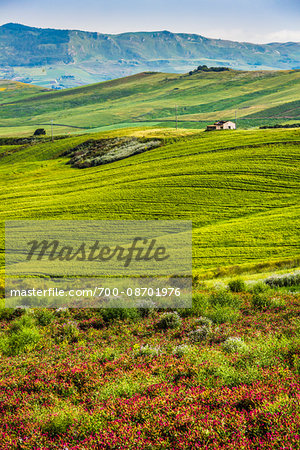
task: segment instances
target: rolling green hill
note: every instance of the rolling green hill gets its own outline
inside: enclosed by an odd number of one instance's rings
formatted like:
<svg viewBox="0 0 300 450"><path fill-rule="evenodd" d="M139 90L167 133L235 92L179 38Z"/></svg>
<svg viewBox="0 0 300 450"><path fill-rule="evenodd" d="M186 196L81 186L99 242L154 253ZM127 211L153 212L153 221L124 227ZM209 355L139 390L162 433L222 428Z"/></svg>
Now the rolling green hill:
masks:
<svg viewBox="0 0 300 450"><path fill-rule="evenodd" d="M70 87L130 75L143 71L186 72L202 64L213 66L226 66L236 69L252 70L263 69L300 69L300 43L274 43L263 45L206 38L195 34L172 33L168 31L142 32L126 33L115 35L78 31L34 28L18 24L10 23L0 27L0 77L35 83L47 87L53 86Z"/></svg>
<svg viewBox="0 0 300 450"><path fill-rule="evenodd" d="M262 119L267 118L274 118L289 119L297 117L298 119L300 116L300 100L284 103L278 106L274 106L258 112L253 114L252 118Z"/></svg>
<svg viewBox="0 0 300 450"><path fill-rule="evenodd" d="M7 219L159 219L189 219L193 220L194 268L196 272L222 273L224 267L270 267L283 264L294 266L299 264L299 255L297 230L299 225L299 159L300 132L296 130L271 130L204 133L195 131L153 130L138 128L73 137L18 146L13 141L11 152L6 149L10 146L0 147L1 210L0 217L2 226ZM87 140L122 135L144 137L159 137L165 139L165 145L114 163L86 169L76 169L67 165L68 159L61 154ZM1 228L1 259L3 267L4 236Z"/></svg>
<svg viewBox="0 0 300 450"><path fill-rule="evenodd" d="M215 120L234 119L237 110L239 128L247 128L287 121L295 122L300 118L298 106L300 99L300 71L249 71L251 72L229 70L225 72L199 72L184 75L146 72L128 77L73 89L42 92L40 88L3 81L0 86L0 103L1 107L0 126L0 136L32 133L35 127L44 126L49 130L51 119L56 124L73 126L92 130L109 126L119 127L130 124L141 125L145 124L165 126L174 126L176 104L178 108L179 127L201 128ZM54 128L56 134L77 131L71 128L58 126Z"/></svg>
<svg viewBox="0 0 300 450"><path fill-rule="evenodd" d="M3 104L23 100L39 94L48 90L46 90L36 86L23 83L4 80L0 80L0 104L3 105Z"/></svg>

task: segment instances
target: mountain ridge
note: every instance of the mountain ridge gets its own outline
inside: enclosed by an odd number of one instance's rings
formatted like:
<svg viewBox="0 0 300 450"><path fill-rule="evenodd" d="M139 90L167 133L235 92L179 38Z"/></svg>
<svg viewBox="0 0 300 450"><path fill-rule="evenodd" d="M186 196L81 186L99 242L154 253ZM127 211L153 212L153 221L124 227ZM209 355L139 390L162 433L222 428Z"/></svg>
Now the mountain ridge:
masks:
<svg viewBox="0 0 300 450"><path fill-rule="evenodd" d="M23 29L42 30L77 32L85 33L90 34L95 34L105 36L120 36L130 34L153 33L171 34L175 35L196 37L200 37L204 39L218 41L228 42L232 42L244 44L267 46L276 44L281 45L296 44L300 44L300 41L287 41L285 42L275 41L264 43L259 43L248 41L237 41L228 39L214 38L208 38L203 35L195 33L191 33L173 32L167 29L161 30L157 30L147 31L141 30L133 32L111 33L103 33L95 31L91 31L83 30L75 28L54 28L34 27L15 22L8 22L0 26L0 28L9 29L19 29L17 28Z"/></svg>
<svg viewBox="0 0 300 450"><path fill-rule="evenodd" d="M167 30L147 32L142 31L113 34L75 30L63 30L31 27L21 24L9 23L0 26L0 79L9 79L31 83L46 87L62 88L73 87L126 76L145 71L180 73L188 72L199 65L218 66L246 70L287 70L300 68L300 43L279 43L259 44L207 38L201 35L184 33L173 33Z"/></svg>

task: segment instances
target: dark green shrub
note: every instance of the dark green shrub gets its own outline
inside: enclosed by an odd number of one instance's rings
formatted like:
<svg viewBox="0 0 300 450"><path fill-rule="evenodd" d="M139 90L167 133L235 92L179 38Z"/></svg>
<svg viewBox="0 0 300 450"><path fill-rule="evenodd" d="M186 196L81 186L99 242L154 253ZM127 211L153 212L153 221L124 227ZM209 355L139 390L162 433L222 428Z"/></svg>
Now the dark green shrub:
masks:
<svg viewBox="0 0 300 450"><path fill-rule="evenodd" d="M209 300L207 295L198 293L197 293L193 295L191 312L192 314L191 315L203 316L209 304Z"/></svg>
<svg viewBox="0 0 300 450"><path fill-rule="evenodd" d="M216 305L211 310L206 313L207 317L213 321L213 323L217 324L228 323L234 323L239 319L240 315L241 315L239 310L230 306L226 306Z"/></svg>
<svg viewBox="0 0 300 450"><path fill-rule="evenodd" d="M254 294L252 298L252 304L254 308L261 309L282 308L286 305L283 299L276 297L272 297L269 295L262 293L258 293L260 294Z"/></svg>
<svg viewBox="0 0 300 450"><path fill-rule="evenodd" d="M10 308L0 308L0 321L2 321L2 320L7 322L12 320L16 318L15 311L14 309Z"/></svg>
<svg viewBox="0 0 300 450"><path fill-rule="evenodd" d="M173 329L178 328L180 327L182 323L182 319L181 318L177 312L166 312L160 316L159 320L157 324L157 328L162 329Z"/></svg>
<svg viewBox="0 0 300 450"><path fill-rule="evenodd" d="M104 321L108 323L111 322L118 320L130 320L134 321L138 319L140 316L139 312L138 312L137 308L121 308L115 307L117 308L105 308L101 309L101 315Z"/></svg>
<svg viewBox="0 0 300 450"><path fill-rule="evenodd" d="M242 339L238 337L229 337L222 345L223 350L227 353L241 353L245 352L248 348L248 347Z"/></svg>
<svg viewBox="0 0 300 450"><path fill-rule="evenodd" d="M221 289L211 294L209 298L209 301L211 305L215 306L219 305L220 306L230 306L236 308L240 307L241 303L241 299L237 296L234 295L230 292L226 290L221 290Z"/></svg>
<svg viewBox="0 0 300 450"><path fill-rule="evenodd" d="M15 332L8 336L3 337L0 341L0 348L3 354L7 356L14 356L32 350L37 343L40 339L40 334L36 328L29 328L25 327Z"/></svg>
<svg viewBox="0 0 300 450"><path fill-rule="evenodd" d="M33 316L27 313L26 313L19 318L14 320L10 325L9 329L8 330L9 334L13 334L18 332L22 330L24 328L34 328L35 326L35 321Z"/></svg>
<svg viewBox="0 0 300 450"><path fill-rule="evenodd" d="M45 308L41 308L34 311L34 316L39 326L46 326L50 324L54 319L54 312L49 309Z"/></svg>
<svg viewBox="0 0 300 450"><path fill-rule="evenodd" d="M45 129L41 128L39 128L35 130L33 135L36 136L46 135L46 133Z"/></svg>
<svg viewBox="0 0 300 450"><path fill-rule="evenodd" d="M228 284L228 287L231 292L244 292L246 289L246 285L243 279L238 278L236 279L230 280Z"/></svg>
<svg viewBox="0 0 300 450"><path fill-rule="evenodd" d="M147 317L153 313L156 307L156 305L153 301L149 300L141 300L136 306L140 316L143 317Z"/></svg>
<svg viewBox="0 0 300 450"><path fill-rule="evenodd" d="M74 420L74 419L71 414L69 414L63 411L61 411L54 415L42 426L43 432L47 433L50 436L54 438L55 436L60 435L66 433L69 427L73 424Z"/></svg>
<svg viewBox="0 0 300 450"><path fill-rule="evenodd" d="M262 309L266 308L270 306L270 300L269 296L263 293L259 293L253 295L251 302L254 308L261 309Z"/></svg>
<svg viewBox="0 0 300 450"><path fill-rule="evenodd" d="M263 282L261 281L254 284L249 288L249 292L253 294L265 293L265 292L270 290L270 287L266 284Z"/></svg>

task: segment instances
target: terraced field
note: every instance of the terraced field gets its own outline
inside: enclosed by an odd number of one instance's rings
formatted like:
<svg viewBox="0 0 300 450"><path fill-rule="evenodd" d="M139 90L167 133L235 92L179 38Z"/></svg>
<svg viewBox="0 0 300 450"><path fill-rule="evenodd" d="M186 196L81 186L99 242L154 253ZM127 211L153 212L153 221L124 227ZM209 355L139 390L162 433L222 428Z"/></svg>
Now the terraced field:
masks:
<svg viewBox="0 0 300 450"><path fill-rule="evenodd" d="M294 266L298 265L299 189L299 158L300 130L272 130L208 133L193 131L183 131L176 135L176 130L125 129L113 132L84 135L17 147L12 145L14 151L8 152L6 147L0 147L1 211L1 263L3 268L4 257L3 253L4 245L3 225L5 220L12 219L175 219L189 219L193 220L194 272L216 274L229 270L248 270L259 267ZM71 168L67 163L68 158L59 156L64 152L87 140L120 135L155 137L165 138L165 146L103 166L84 169Z"/></svg>
<svg viewBox="0 0 300 450"><path fill-rule="evenodd" d="M0 135L32 134L36 126L43 126L49 131L53 119L55 135L68 132L72 134L77 133L83 128L90 132L109 126L119 127L125 124L146 125L159 125L165 127L175 127L175 104L177 107L179 128L203 128L214 120L234 119L237 110L238 128L251 128L264 125L286 122L296 122L300 120L298 103L300 99L300 71L237 71L231 70L223 72L199 72L184 75L149 72L119 79L73 89L42 92L40 88L24 85L20 90L20 83L16 84L15 94L11 82L2 82L0 86L0 102L1 106Z"/></svg>

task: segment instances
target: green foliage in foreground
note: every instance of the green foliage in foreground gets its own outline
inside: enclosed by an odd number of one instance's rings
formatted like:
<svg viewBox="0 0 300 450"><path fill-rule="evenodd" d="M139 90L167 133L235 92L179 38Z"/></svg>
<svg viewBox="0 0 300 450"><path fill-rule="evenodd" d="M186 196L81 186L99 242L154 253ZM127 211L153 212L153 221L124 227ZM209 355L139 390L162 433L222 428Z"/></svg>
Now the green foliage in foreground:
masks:
<svg viewBox="0 0 300 450"><path fill-rule="evenodd" d="M32 317L28 315L25 315L20 318L12 322L10 326L6 335L0 335L0 350L4 355L9 356L13 356L21 354L25 352L32 351L40 339L40 334L36 326Z"/></svg>
<svg viewBox="0 0 300 450"><path fill-rule="evenodd" d="M87 309L29 310L0 310L0 376L2 418L0 424L3 450L20 449L25 442L27 448L49 448L74 447L91 449L102 448L119 448L133 450L137 449L137 435L140 448L187 450L199 446L211 449L254 448L258 446L263 450L275 448L298 448L297 432L299 428L300 406L297 398L300 386L300 340L299 295L285 294L269 288L268 295L263 294L265 299L277 299L277 305L273 302L265 303L262 308L253 301L257 295L247 292L237 293L221 290L195 292L193 307L188 310L168 311L152 311L151 316L142 318L137 308L132 316L126 315L112 317L100 326L101 320L105 318L104 310ZM225 319L212 322L208 316L216 306L223 309L230 308L240 315L233 321ZM245 432L237 434L237 425ZM158 446L158 436L163 444Z"/></svg>

